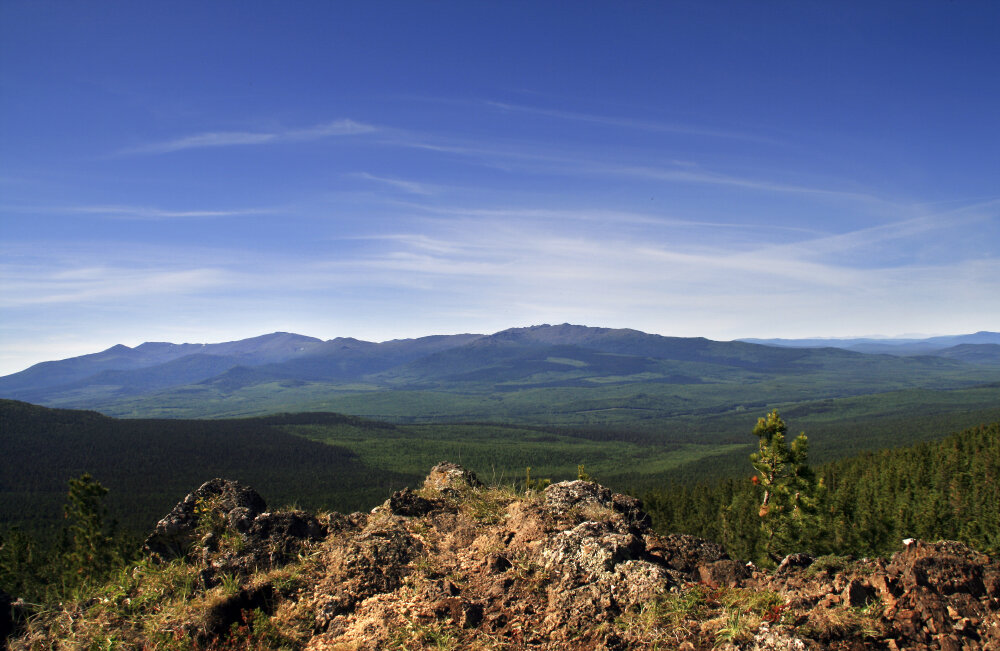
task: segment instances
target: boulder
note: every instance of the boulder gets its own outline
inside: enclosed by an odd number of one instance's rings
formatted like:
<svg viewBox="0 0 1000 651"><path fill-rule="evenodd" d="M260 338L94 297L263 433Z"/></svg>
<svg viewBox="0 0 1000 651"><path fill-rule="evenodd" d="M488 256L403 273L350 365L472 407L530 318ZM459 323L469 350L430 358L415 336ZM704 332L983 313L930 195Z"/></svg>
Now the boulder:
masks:
<svg viewBox="0 0 1000 651"><path fill-rule="evenodd" d="M383 506L389 511L395 515L410 517L424 516L437 506L432 501L420 496L413 492L407 487L402 490L393 493Z"/></svg>
<svg viewBox="0 0 1000 651"><path fill-rule="evenodd" d="M456 495L469 488L481 488L483 484L474 473L455 463L444 461L433 467L424 482L424 488L440 492L447 495Z"/></svg>
<svg viewBox="0 0 1000 651"><path fill-rule="evenodd" d="M697 577L699 581L711 587L741 587L746 579L751 578L751 573L746 564L732 560L720 560L703 564L697 566Z"/></svg>
<svg viewBox="0 0 1000 651"><path fill-rule="evenodd" d="M269 544L287 551L292 545L293 541L309 540L314 541L321 539L325 533L316 517L305 511L293 511L269 513L262 513L255 518L246 533L249 540Z"/></svg>
<svg viewBox="0 0 1000 651"><path fill-rule="evenodd" d="M776 570L776 574L780 575L787 574L796 569L808 568L816 560L811 556L804 553L795 553L788 555L781 561Z"/></svg>
<svg viewBox="0 0 1000 651"><path fill-rule="evenodd" d="M617 512L622 514L632 522L643 527L651 527L652 521L649 515L643 511L643 505L641 500L637 498L622 494L616 493L612 495L612 508Z"/></svg>
<svg viewBox="0 0 1000 651"><path fill-rule="evenodd" d="M904 550L893 555L887 570L890 575L898 575L903 589L911 591L918 586L926 587L933 592L943 595L962 593L978 598L986 594L986 587L983 580L983 565L988 561L988 557L973 550L964 544L953 541L943 541L936 543L928 543L916 541L906 546Z"/></svg>
<svg viewBox="0 0 1000 651"><path fill-rule="evenodd" d="M903 551L894 554L883 572L873 577L871 583L887 606L885 616L889 621L895 640L902 649L927 645L931 648L989 648L1000 642L995 627L978 627L970 623L986 620L997 607L991 600L984 577L994 571L996 566L988 557L959 542L945 541L930 543L914 540L907 543Z"/></svg>
<svg viewBox="0 0 1000 651"><path fill-rule="evenodd" d="M699 565L730 559L722 546L711 541L684 534L669 534L665 536L645 535L646 550L649 555L656 557L665 565L676 572L698 578L695 573Z"/></svg>
<svg viewBox="0 0 1000 651"><path fill-rule="evenodd" d="M612 571L619 563L638 558L643 550L642 541L632 534L619 531L610 522L583 522L572 529L560 532L548 541L542 553L545 567L549 569L557 569L560 575L578 584L594 581L604 574Z"/></svg>
<svg viewBox="0 0 1000 651"><path fill-rule="evenodd" d="M590 504L602 506L610 509L613 505L613 495L611 490L594 482L577 480L562 482L550 485L544 489L545 503L546 508L555 513L562 514L575 507Z"/></svg>
<svg viewBox="0 0 1000 651"><path fill-rule="evenodd" d="M248 531L256 517L266 511L266 503L256 491L233 480L215 478L201 485L197 490L189 494L158 522L150 536L145 541L144 550L149 554L162 560L169 560L186 555L193 543L218 526L229 527L241 533Z"/></svg>
<svg viewBox="0 0 1000 651"><path fill-rule="evenodd" d="M267 512L264 499L251 488L232 480L212 479L190 494L159 522L145 543L145 549L153 558L165 561L175 558L197 556L206 568L201 573L203 585L213 585L219 575L225 573L248 574L258 569L277 566L297 552L305 541L318 541L326 535L326 531L314 515L301 511Z"/></svg>

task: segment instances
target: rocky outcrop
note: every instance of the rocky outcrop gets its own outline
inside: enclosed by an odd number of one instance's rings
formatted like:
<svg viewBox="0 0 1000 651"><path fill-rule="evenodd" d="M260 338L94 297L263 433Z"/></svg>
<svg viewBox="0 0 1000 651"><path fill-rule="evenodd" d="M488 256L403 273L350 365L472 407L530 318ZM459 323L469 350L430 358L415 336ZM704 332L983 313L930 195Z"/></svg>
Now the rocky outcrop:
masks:
<svg viewBox="0 0 1000 651"><path fill-rule="evenodd" d="M482 486L474 473L453 463L435 465L420 490L400 490L369 513L311 515L300 511L269 513L257 493L235 482L212 480L184 499L157 527L145 544L152 558L183 558L200 576L188 615L164 616L184 608L156 606L157 635L192 639L205 648L283 648L376 650L388 648L620 649L1000 649L1000 569L995 561L958 543L911 543L888 561L790 555L771 573L729 557L718 544L689 536L654 533L640 501L589 481L558 482L541 492ZM156 646L133 621L109 622L106 609L97 614L101 635L112 629L125 646ZM144 594L139 588L118 597L123 604ZM71 619L77 626L90 615L83 606ZM52 646L42 634L24 646Z"/></svg>
<svg viewBox="0 0 1000 651"><path fill-rule="evenodd" d="M364 528L327 542L321 586L308 609L315 613L314 628L321 631L310 640L309 649L344 648L385 649L399 632L420 628L453 627L456 637L470 642L477 638L502 640L516 648L597 648L614 628L618 616L684 583L695 567L672 568L666 558L653 552L667 550L670 544L650 547L647 542L656 539L638 499L616 494L594 482L563 482L523 497L508 490L485 489L473 473L452 463L435 466L419 494L401 490L370 514ZM371 547L374 538L382 545Z"/></svg>
<svg viewBox="0 0 1000 651"><path fill-rule="evenodd" d="M225 527L242 533L249 529L255 517L266 511L266 503L256 491L235 481L217 478L206 482L193 492L189 494L155 525L154 532L145 540L144 549L151 555L166 560L185 556L198 538L214 529Z"/></svg>
<svg viewBox="0 0 1000 651"><path fill-rule="evenodd" d="M895 639L912 648L930 647L948 649L959 649L974 645L1000 649L1000 630L996 615L1000 605L1000 568L985 555L977 552L960 543L947 541L932 544L912 540L902 551L895 554L884 571L877 572L868 583L874 587L886 606L885 613Z"/></svg>
<svg viewBox="0 0 1000 651"><path fill-rule="evenodd" d="M856 637L863 633L862 640L869 646L892 649L1000 649L1000 566L986 555L976 552L961 543L950 541L931 543L908 540L903 550L893 555L888 563L880 559L856 561L841 560L832 568L818 559L799 554L787 557L773 574L759 577L758 584L785 596L790 611L803 611L795 623L828 646L843 642L843 638ZM866 621L858 621L862 613Z"/></svg>
<svg viewBox="0 0 1000 651"><path fill-rule="evenodd" d="M144 549L157 563L178 558L199 559L204 565L199 576L206 589L218 584L220 575L245 575L279 565L294 555L304 542L321 540L327 533L314 515L302 511L266 512L266 502L256 491L235 481L216 478L205 483L179 503L157 524L153 532L145 541Z"/></svg>

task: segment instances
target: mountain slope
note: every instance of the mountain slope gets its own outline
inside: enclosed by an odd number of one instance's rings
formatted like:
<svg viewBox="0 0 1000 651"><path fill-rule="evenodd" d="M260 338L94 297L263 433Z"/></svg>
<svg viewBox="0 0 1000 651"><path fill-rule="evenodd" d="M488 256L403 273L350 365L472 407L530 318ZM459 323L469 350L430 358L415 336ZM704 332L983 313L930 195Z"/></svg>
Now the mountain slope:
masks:
<svg viewBox="0 0 1000 651"><path fill-rule="evenodd" d="M340 338L327 341L312 351L310 355L265 367L263 371L278 377L289 377L309 381L349 379L358 379L440 351L462 346L482 336L473 334L441 335L376 343Z"/></svg>
<svg viewBox="0 0 1000 651"><path fill-rule="evenodd" d="M101 353L36 365L24 371L0 379L0 396L52 405L82 407L102 405L119 398L147 394L164 389L209 381L237 367L257 369L253 374L237 369L230 377L220 377L218 384L229 389L276 380L292 379L309 381L339 379L354 379L398 365L420 356L476 339L479 335L432 336L418 339L375 343L343 338L326 341L289 333L273 333L249 339L217 344L178 344L148 342L134 348L119 345Z"/></svg>
<svg viewBox="0 0 1000 651"><path fill-rule="evenodd" d="M125 370L105 370L78 380L57 386L15 391L11 394L17 399L38 403L55 399L57 395L64 401L80 402L91 401L95 403L148 393L166 388L194 383L224 373L246 360L236 356L220 356L200 353L187 355L160 364Z"/></svg>
<svg viewBox="0 0 1000 651"><path fill-rule="evenodd" d="M1000 344L963 344L943 349L935 352L933 355L950 359L963 361L974 364L1000 364Z"/></svg>
<svg viewBox="0 0 1000 651"><path fill-rule="evenodd" d="M176 344L161 342L147 342L133 348L119 344L102 352L68 359L37 364L23 371L0 378L0 396L11 398L36 399L43 394L41 390L57 387L82 387L89 378L91 383L100 384L108 378L101 378L100 374L111 371L125 371L153 368L187 356L202 355L238 358L242 364L261 364L285 359L304 353L322 341L318 339L287 333L274 333L244 340L214 344ZM134 380L141 378L141 374L133 374L129 379ZM163 371L153 370L150 375L162 375Z"/></svg>

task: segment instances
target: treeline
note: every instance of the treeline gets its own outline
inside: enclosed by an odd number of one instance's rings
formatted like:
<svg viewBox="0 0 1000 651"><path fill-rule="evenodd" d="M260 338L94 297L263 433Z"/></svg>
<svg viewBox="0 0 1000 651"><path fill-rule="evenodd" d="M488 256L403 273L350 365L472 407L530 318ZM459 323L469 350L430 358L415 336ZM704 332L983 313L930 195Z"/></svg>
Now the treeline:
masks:
<svg viewBox="0 0 1000 651"><path fill-rule="evenodd" d="M733 557L772 563L776 553L847 554L858 556L884 556L898 550L902 538L957 539L988 553L1000 553L1000 422L963 431L941 440L863 454L819 466L815 471L817 480L807 509L800 515L804 525L769 554L760 508L763 492L748 461L745 477L708 483L666 486L643 497L658 531L686 533L719 541Z"/></svg>

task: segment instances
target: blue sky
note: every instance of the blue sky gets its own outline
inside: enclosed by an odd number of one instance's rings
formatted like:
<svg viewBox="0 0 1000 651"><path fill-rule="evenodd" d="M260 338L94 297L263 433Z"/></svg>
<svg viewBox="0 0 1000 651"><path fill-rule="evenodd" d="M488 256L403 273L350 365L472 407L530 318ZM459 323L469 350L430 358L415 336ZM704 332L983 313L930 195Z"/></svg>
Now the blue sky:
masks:
<svg viewBox="0 0 1000 651"><path fill-rule="evenodd" d="M0 2L0 374L35 363L148 340L215 342L284 330L325 338L348 336L374 340L566 322L713 338L945 334L1000 329L1000 8L993 2L122 2Z"/></svg>

